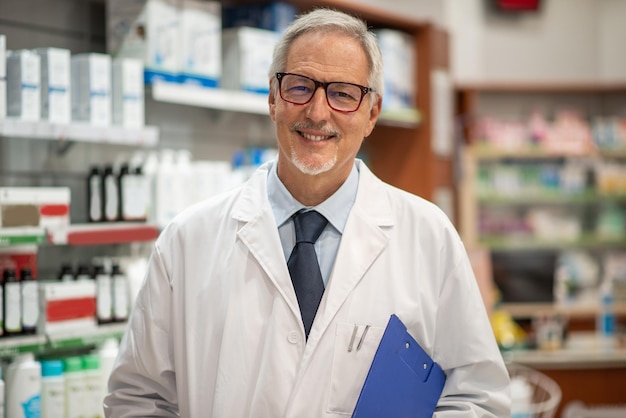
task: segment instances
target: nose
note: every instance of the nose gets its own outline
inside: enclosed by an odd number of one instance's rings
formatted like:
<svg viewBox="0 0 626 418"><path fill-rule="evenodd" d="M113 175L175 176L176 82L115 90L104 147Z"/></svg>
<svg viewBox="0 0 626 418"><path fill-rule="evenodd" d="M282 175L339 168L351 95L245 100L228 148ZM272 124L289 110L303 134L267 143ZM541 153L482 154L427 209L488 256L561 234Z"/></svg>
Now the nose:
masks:
<svg viewBox="0 0 626 418"><path fill-rule="evenodd" d="M306 114L308 118L312 120L317 121L327 120L331 111L326 98L326 93L323 87L318 87L315 92L311 100L307 105Z"/></svg>

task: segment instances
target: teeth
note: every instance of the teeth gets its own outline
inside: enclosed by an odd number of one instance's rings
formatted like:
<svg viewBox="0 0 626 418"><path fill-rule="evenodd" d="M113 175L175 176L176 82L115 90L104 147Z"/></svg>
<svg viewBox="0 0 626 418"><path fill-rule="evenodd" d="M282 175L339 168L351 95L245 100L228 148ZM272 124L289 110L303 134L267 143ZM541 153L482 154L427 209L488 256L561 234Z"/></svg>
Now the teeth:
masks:
<svg viewBox="0 0 626 418"><path fill-rule="evenodd" d="M302 133L302 136L306 138L307 140L316 141L321 141L330 137L326 136L321 136L313 135Z"/></svg>

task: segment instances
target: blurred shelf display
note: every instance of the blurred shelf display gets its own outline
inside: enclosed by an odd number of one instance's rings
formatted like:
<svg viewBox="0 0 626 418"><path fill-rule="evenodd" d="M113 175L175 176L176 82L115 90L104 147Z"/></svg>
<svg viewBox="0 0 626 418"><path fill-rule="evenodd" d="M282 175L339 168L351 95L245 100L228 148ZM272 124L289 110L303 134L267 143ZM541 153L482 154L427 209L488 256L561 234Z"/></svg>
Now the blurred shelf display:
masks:
<svg viewBox="0 0 626 418"><path fill-rule="evenodd" d="M267 94L254 93L250 92L203 87L176 83L156 82L151 85L152 95L154 100L163 102L209 108L218 110L265 115L269 115L269 108ZM415 109L401 110L384 112L380 115L379 123L385 125L411 128L415 127L420 123L421 117L420 112Z"/></svg>
<svg viewBox="0 0 626 418"><path fill-rule="evenodd" d="M143 223L123 222L117 223L107 223L77 224L71 225L66 229L60 229L52 231L48 231L48 240L51 244L62 245L76 245L117 244L155 240L158 236L159 230L155 225Z"/></svg>
<svg viewBox="0 0 626 418"><path fill-rule="evenodd" d="M0 248L4 247L22 245L38 245L46 242L46 234L44 228L32 227L7 227L3 228L0 228Z"/></svg>
<svg viewBox="0 0 626 418"><path fill-rule="evenodd" d="M150 147L158 144L159 136L159 131L157 127L147 126L141 129L129 129L117 126L100 127L84 123L56 124L43 121L24 121L12 118L0 119L0 137L15 138L27 138L45 140L70 141L98 143L104 143Z"/></svg>
<svg viewBox="0 0 626 418"><path fill-rule="evenodd" d="M47 244L76 246L83 245L96 245L119 244L155 240L158 236L159 230L155 225L143 223L120 222L114 223L74 224L67 227L48 230L41 228L22 227L8 228L0 228L0 247L27 245L43 245Z"/></svg>
<svg viewBox="0 0 626 418"><path fill-rule="evenodd" d="M539 302L533 303L519 303L511 302L509 303L504 303L499 307L515 318L531 318L545 315L549 316L560 315L570 318L583 318L594 317L599 311L598 305L582 304L577 304L567 305L556 303L543 303ZM620 303L614 307L616 315L626 315L626 303Z"/></svg>
<svg viewBox="0 0 626 418"><path fill-rule="evenodd" d="M64 350L81 349L87 346L94 346L102 343L108 339L113 338L121 339L127 323L116 323L114 324L98 325L89 330L79 330L63 334L51 335L31 335L4 337L0 340L0 358L12 357L21 353L32 352L36 354L47 353L53 350Z"/></svg>

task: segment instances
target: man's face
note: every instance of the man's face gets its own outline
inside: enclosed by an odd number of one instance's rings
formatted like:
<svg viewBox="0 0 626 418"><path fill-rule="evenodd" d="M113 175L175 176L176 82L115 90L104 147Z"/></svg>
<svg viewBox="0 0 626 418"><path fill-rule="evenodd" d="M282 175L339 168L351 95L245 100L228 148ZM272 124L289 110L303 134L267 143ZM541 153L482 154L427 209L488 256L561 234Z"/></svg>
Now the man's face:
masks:
<svg viewBox="0 0 626 418"><path fill-rule="evenodd" d="M371 133L380 111L380 99L372 109L370 103L370 94L366 94L358 110L354 112L341 112L333 109L328 105L324 89L318 88L310 102L303 105L292 104L281 99L279 94L269 96L270 115L276 126L279 156L278 163L278 173L280 178L303 179L307 176L328 176L341 182L347 178L363 139ZM358 42L344 35L336 33L324 34L313 33L303 35L294 41L289 52L285 72L294 73L323 82L345 82L368 86L368 64L366 55Z"/></svg>

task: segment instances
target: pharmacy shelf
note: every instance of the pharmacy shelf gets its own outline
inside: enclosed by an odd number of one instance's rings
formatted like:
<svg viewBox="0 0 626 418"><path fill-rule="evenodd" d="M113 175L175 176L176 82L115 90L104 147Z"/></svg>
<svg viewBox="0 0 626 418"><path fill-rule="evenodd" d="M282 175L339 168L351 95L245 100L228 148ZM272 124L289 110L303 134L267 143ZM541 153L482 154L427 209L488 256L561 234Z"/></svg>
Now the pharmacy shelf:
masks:
<svg viewBox="0 0 626 418"><path fill-rule="evenodd" d="M563 305L558 303L542 302L527 302L525 303L514 302L510 303L502 303L499 308L508 313L514 318L521 319L525 319L542 316L550 316L559 315L571 318L593 318L598 314L599 310L597 305L585 305L579 304ZM626 303L616 303L615 310L615 314L619 316L626 316Z"/></svg>
<svg viewBox="0 0 626 418"><path fill-rule="evenodd" d="M49 335L35 335L3 337L0 341L0 358L8 358L23 353L31 352L37 354L44 353L48 353L52 350L63 350L82 349L89 346L96 346L111 338L120 339L125 331L126 323L114 323L116 324L94 325L93 329L88 329L78 330L61 334Z"/></svg>
<svg viewBox="0 0 626 418"><path fill-rule="evenodd" d="M531 237L511 236L482 236L478 239L481 244L494 251L546 250L585 249L589 250L598 249L622 249L626 248L626 238L623 236L612 238L604 238L591 235L568 241L560 240L555 240L535 239Z"/></svg>
<svg viewBox="0 0 626 418"><path fill-rule="evenodd" d="M585 159L601 157L606 158L626 158L626 148L614 149L597 149L589 153L549 152L537 146L533 147L514 148L510 149L503 148L501 149L488 145L478 143L467 149L475 159L486 161L493 160L507 160L505 159L520 160L528 159L531 160L551 160L568 158L577 159L575 158Z"/></svg>
<svg viewBox="0 0 626 418"><path fill-rule="evenodd" d="M267 115L269 114L269 108L267 95L241 91L199 87L191 85L172 83L156 82L151 85L152 96L154 100L164 102L216 109L226 111Z"/></svg>
<svg viewBox="0 0 626 418"><path fill-rule="evenodd" d="M539 204L547 204L562 205L577 204L581 205L588 204L596 204L599 202L626 202L626 194L613 194L599 193L592 190L570 194L556 191L552 192L546 192L528 193L522 192L515 195L504 195L500 193L490 193L478 194L477 199L478 203L482 205L514 205L516 206L527 205L531 206Z"/></svg>
<svg viewBox="0 0 626 418"><path fill-rule="evenodd" d="M103 127L82 123L58 124L41 121L24 121L13 118L0 119L0 137L15 138L29 138L34 139L102 143L151 147L159 143L159 131L157 127L147 126L141 129L131 129L115 126Z"/></svg>
<svg viewBox="0 0 626 418"><path fill-rule="evenodd" d="M0 228L0 248L3 247L25 245L38 245L46 242L46 234L44 228L30 227L7 227L3 228Z"/></svg>
<svg viewBox="0 0 626 418"><path fill-rule="evenodd" d="M43 228L25 227L0 228L0 247L49 244L78 246L85 245L101 245L151 241L157 238L160 230L154 225L136 222L116 222L114 223L73 224L66 227L47 230Z"/></svg>
<svg viewBox="0 0 626 418"><path fill-rule="evenodd" d="M202 87L183 84L160 82L156 82L151 86L152 98L156 101L216 109L226 111L265 115L269 115L269 108L267 94L263 94L241 91ZM379 119L379 123L391 126L413 128L419 125L422 116L417 109L407 109L395 111L383 112Z"/></svg>
<svg viewBox="0 0 626 418"><path fill-rule="evenodd" d="M73 224L68 227L52 231L48 231L48 242L55 245L70 245L74 246L115 244L151 241L157 238L159 234L159 229L154 225L145 223L125 222L116 222L113 223Z"/></svg>

